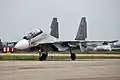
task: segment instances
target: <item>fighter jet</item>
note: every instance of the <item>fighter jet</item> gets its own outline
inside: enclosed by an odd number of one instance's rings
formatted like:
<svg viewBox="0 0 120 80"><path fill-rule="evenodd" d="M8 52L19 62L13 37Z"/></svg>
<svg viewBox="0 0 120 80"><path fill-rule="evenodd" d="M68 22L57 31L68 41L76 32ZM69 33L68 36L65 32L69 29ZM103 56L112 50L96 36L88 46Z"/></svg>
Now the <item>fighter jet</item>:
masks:
<svg viewBox="0 0 120 80"><path fill-rule="evenodd" d="M115 43L111 43L113 44L103 45L99 45L93 48L93 51L119 51L120 49L120 45Z"/></svg>
<svg viewBox="0 0 120 80"><path fill-rule="evenodd" d="M79 45L79 46L81 50L81 44L86 43L90 43L95 42L97 41L91 41L81 40L77 40L78 37L75 38L77 39L75 40L61 40L51 35L47 34L43 31L40 29L35 29L33 30L26 35L19 41L18 42L15 46L16 49L25 50L23 49L32 48L36 48L38 50L39 54L39 60L46 60L47 56L48 56L48 52L51 51L64 51L69 50L71 55L71 59L74 60L76 59L76 54L72 52L72 47L77 46L75 45ZM82 36L78 34L77 36L79 36L81 37ZM104 41L99 41L102 42ZM98 40L97 42L99 42ZM57 24L58 26L58 23Z"/></svg>
<svg viewBox="0 0 120 80"><path fill-rule="evenodd" d="M112 51L120 51L120 43L116 43L118 44L113 44L111 45Z"/></svg>
<svg viewBox="0 0 120 80"><path fill-rule="evenodd" d="M16 49L24 50L25 49L35 47L38 49L39 53L39 59L41 60L45 60L48 54L48 50L49 52L51 48L53 51L65 51L69 49L70 49L71 56L72 58L70 59L75 60L76 57L74 53L72 53L70 45L78 43L76 44L78 44L81 42L78 40L79 41L75 40L71 41L73 40L59 40L59 39L52 36L48 34L47 34L40 29L36 29L34 30L33 30L25 36L24 36L22 40L18 41L18 42L15 46Z"/></svg>

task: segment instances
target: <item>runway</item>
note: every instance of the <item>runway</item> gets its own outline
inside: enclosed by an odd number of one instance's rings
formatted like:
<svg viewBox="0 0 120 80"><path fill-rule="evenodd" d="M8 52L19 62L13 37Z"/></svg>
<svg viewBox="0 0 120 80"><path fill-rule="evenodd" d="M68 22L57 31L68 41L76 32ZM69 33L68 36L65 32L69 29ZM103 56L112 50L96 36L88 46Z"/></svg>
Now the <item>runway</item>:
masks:
<svg viewBox="0 0 120 80"><path fill-rule="evenodd" d="M85 59L87 60L73 61L0 61L0 80L120 80L120 60L114 59L110 60L102 59L98 60L100 59L89 60Z"/></svg>

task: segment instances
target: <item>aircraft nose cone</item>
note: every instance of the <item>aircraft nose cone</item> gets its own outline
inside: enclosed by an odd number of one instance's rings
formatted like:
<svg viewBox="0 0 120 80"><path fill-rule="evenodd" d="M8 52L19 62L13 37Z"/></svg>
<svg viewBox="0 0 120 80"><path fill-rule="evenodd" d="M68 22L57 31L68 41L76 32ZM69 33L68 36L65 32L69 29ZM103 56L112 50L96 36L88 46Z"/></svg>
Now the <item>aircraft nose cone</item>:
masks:
<svg viewBox="0 0 120 80"><path fill-rule="evenodd" d="M15 46L15 48L21 50L29 48L29 44L28 40L23 39L19 41Z"/></svg>

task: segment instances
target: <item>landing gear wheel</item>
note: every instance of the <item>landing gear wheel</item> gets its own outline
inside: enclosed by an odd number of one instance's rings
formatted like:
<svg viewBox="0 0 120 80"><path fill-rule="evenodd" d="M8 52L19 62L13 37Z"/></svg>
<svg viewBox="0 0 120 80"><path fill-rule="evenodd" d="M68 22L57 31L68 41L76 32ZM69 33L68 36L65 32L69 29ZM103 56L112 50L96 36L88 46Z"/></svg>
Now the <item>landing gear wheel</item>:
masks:
<svg viewBox="0 0 120 80"><path fill-rule="evenodd" d="M76 54L75 53L71 53L71 59L74 60L76 59Z"/></svg>
<svg viewBox="0 0 120 80"><path fill-rule="evenodd" d="M46 59L48 55L48 53L47 52L43 52L42 54L43 60L47 60Z"/></svg>
<svg viewBox="0 0 120 80"><path fill-rule="evenodd" d="M46 59L48 55L48 53L46 52L42 52L40 56L39 54L39 60L41 61L46 60Z"/></svg>
<svg viewBox="0 0 120 80"><path fill-rule="evenodd" d="M43 57L41 56L39 56L39 61L43 61Z"/></svg>

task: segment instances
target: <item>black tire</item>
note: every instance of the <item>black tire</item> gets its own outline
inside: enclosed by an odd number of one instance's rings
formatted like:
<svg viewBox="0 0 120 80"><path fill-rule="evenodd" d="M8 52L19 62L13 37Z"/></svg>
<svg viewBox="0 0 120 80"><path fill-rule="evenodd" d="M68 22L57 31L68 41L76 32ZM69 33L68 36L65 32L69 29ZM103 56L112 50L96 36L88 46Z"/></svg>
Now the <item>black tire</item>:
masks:
<svg viewBox="0 0 120 80"><path fill-rule="evenodd" d="M42 54L43 60L47 60L46 59L48 55L48 53L47 52L43 52Z"/></svg>
<svg viewBox="0 0 120 80"><path fill-rule="evenodd" d="M46 59L48 55L48 53L47 52L42 52L40 57L39 55L39 60L42 61L46 60Z"/></svg>
<svg viewBox="0 0 120 80"><path fill-rule="evenodd" d="M71 59L74 60L76 59L76 54L75 53L71 53Z"/></svg>
<svg viewBox="0 0 120 80"><path fill-rule="evenodd" d="M41 56L39 56L39 61L43 61L43 57Z"/></svg>

